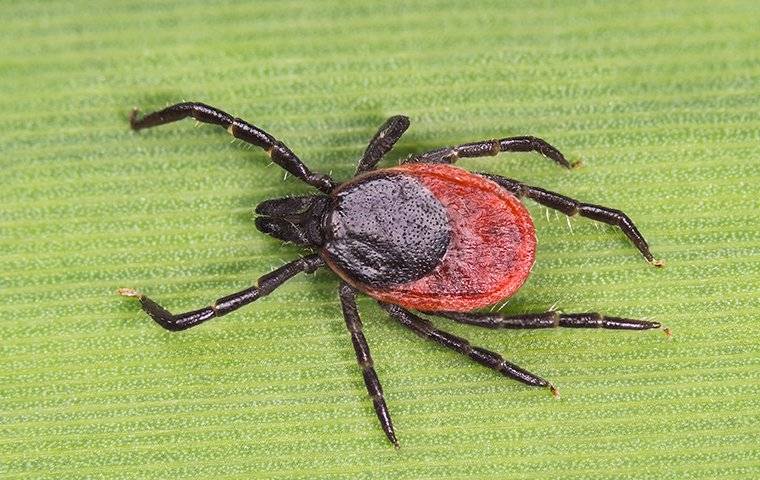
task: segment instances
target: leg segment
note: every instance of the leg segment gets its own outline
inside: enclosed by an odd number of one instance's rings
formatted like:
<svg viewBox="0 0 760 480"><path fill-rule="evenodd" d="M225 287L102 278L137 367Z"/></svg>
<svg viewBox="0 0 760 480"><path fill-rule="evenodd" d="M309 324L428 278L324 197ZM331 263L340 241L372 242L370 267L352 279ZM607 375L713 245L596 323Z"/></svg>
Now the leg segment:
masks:
<svg viewBox="0 0 760 480"><path fill-rule="evenodd" d="M175 315L171 313L149 298L134 290L125 288L119 289L117 293L123 296L135 297L140 301L142 309L156 322L165 329L172 331L184 330L200 324L212 318L222 316L246 305L270 293L297 274L303 272L312 273L319 267L324 266L324 262L318 255L314 254L293 261L258 279L257 285L216 300L213 305L197 310Z"/></svg>
<svg viewBox="0 0 760 480"><path fill-rule="evenodd" d="M362 368L365 385L369 394L372 399L374 408L383 430L391 443L398 448L399 444L396 438L391 419L383 394L382 388L373 366L373 361L371 357L369 347L362 331L362 325L356 304L356 291L345 282L341 282L339 292L343 313L347 328L350 333L358 364Z"/></svg>
<svg viewBox="0 0 760 480"><path fill-rule="evenodd" d="M185 102L170 106L162 110L151 113L138 120L138 109L133 110L130 120L131 129L139 130L177 121L187 117L191 117L201 122L218 125L224 128L234 137L264 149L272 161L306 183L328 194L337 185L335 181L327 175L319 173L313 173L303 163L288 147L269 134L255 126L218 109L198 102Z"/></svg>
<svg viewBox="0 0 760 480"><path fill-rule="evenodd" d="M357 167L356 174L371 170L375 167L382 157L392 149L395 144L409 127L410 123L408 117L404 116L393 116L388 119L379 129L375 135L371 140L360 161Z"/></svg>
<svg viewBox="0 0 760 480"><path fill-rule="evenodd" d="M486 328L497 329L531 329L564 327L575 328L593 328L635 330L660 329L662 325L658 322L604 316L596 312L563 314L556 311L549 311L542 313L512 315L508 316L495 313L476 312L472 313L448 312L426 312L427 314L450 319L460 323Z"/></svg>
<svg viewBox="0 0 760 480"><path fill-rule="evenodd" d="M622 231L638 249L647 261L658 267L663 267L664 263L654 258L646 241L633 222L626 214L619 210L592 204L583 203L563 195L536 187L526 185L516 180L491 174L479 173L483 176L495 182L518 197L518 198L527 197L545 206L559 211L569 216L577 215L619 227Z"/></svg>
<svg viewBox="0 0 760 480"><path fill-rule="evenodd" d="M442 163L453 164L460 158L494 156L502 152L520 152L535 151L552 160L561 166L569 169L576 165L566 161L564 156L558 149L542 139L530 136L520 136L474 142L453 147L434 150L410 157L406 162Z"/></svg>
<svg viewBox="0 0 760 480"><path fill-rule="evenodd" d="M552 384L538 376L525 370L518 366L507 361L499 354L479 347L473 346L465 339L435 328L430 322L396 305L378 302L393 318L422 337L436 342L445 347L465 355L480 364L497 371L503 375L528 385L549 388L555 396L559 393Z"/></svg>

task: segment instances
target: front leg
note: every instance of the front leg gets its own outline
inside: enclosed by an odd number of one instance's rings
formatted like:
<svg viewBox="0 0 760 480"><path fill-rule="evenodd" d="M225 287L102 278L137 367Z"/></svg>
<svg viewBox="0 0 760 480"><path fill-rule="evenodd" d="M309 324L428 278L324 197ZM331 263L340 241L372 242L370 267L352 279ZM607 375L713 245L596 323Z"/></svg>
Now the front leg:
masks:
<svg viewBox="0 0 760 480"><path fill-rule="evenodd" d="M490 156L494 156L502 152L522 152L535 151L552 160L561 166L569 169L576 166L577 162L571 164L557 148L540 138L529 136L520 136L474 142L453 147L442 148L411 156L405 162L438 163L454 164L459 158L466 158Z"/></svg>
<svg viewBox="0 0 760 480"><path fill-rule="evenodd" d="M218 125L224 128L234 137L264 150L273 162L306 183L326 193L330 193L337 184L332 178L325 174L312 172L287 146L268 133L254 125L214 107L198 102L182 102L138 118L138 109L134 109L130 117L131 128L135 131L173 122L190 117L200 122Z"/></svg>
<svg viewBox="0 0 760 480"><path fill-rule="evenodd" d="M408 117L397 115L389 118L378 130L368 145L357 167L356 174L374 169L383 156L390 151L403 134L409 127L410 123Z"/></svg>
<svg viewBox="0 0 760 480"><path fill-rule="evenodd" d="M224 315L240 308L270 293L297 274L303 272L312 273L318 268L324 266L324 262L318 255L314 254L293 261L259 278L256 285L217 300L210 306L197 310L179 314L173 314L146 296L135 290L127 288L122 288L117 291L119 295L136 298L140 301L142 309L157 323L164 328L171 331L181 331L198 325L210 319Z"/></svg>

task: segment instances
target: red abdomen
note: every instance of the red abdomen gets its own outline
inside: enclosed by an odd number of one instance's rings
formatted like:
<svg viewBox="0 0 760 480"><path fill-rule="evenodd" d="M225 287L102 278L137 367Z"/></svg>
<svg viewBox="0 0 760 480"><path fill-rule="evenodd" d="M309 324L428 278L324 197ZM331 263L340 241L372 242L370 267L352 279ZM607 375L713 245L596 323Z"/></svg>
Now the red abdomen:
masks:
<svg viewBox="0 0 760 480"><path fill-rule="evenodd" d="M358 281L332 261L329 254L322 253L332 268L347 281L376 299L420 311L467 311L491 305L514 294L527 278L534 263L536 242L535 231L529 212L516 197L488 179L450 165L419 163L380 170L381 174L411 177L441 205L446 225L447 243L433 265L426 267L428 271L412 280L400 283L388 282L366 282Z"/></svg>

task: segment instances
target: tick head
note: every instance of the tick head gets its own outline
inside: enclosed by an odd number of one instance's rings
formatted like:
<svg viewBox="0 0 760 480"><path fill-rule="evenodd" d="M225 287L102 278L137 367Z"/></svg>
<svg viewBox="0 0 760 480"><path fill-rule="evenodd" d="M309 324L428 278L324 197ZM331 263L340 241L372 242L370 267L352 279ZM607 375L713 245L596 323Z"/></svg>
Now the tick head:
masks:
<svg viewBox="0 0 760 480"><path fill-rule="evenodd" d="M317 247L324 244L324 218L331 202L330 197L323 195L310 195L306 196L286 197L267 200L261 203L256 207L255 212L258 216L255 220L255 225L259 231L284 241L306 246Z"/></svg>

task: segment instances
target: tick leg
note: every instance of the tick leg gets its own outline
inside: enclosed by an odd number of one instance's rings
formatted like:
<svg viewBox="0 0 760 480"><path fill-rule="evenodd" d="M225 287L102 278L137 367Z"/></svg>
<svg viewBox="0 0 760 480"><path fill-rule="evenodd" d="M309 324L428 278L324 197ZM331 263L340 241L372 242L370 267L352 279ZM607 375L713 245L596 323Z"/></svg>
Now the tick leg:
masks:
<svg viewBox="0 0 760 480"><path fill-rule="evenodd" d="M412 156L405 162L441 163L452 164L461 158L494 156L502 152L522 152L535 151L552 160L561 166L569 169L575 166L566 160L564 156L558 149L542 139L530 136L518 136L468 143L453 147L442 148Z"/></svg>
<svg viewBox="0 0 760 480"><path fill-rule="evenodd" d="M497 353L472 345L465 339L435 328L432 323L396 305L378 302L393 318L422 337L436 342L445 347L460 353L466 355L476 362L500 373L505 376L521 382L530 386L545 387L550 389L555 396L559 393L552 384L538 376L525 370L518 366L505 360L502 356Z"/></svg>
<svg viewBox="0 0 760 480"><path fill-rule="evenodd" d="M273 162L308 184L326 193L330 193L337 184L332 178L324 174L311 172L307 166L284 144L266 132L257 127L214 107L199 102L183 102L146 115L138 119L138 110L134 109L130 117L130 124L132 129L139 130L177 121L187 117L191 117L201 122L218 125L224 128L234 137L261 148L269 155Z"/></svg>
<svg viewBox="0 0 760 480"><path fill-rule="evenodd" d="M410 123L407 116L391 116L379 129L371 140L360 161L357 167L356 174L371 170L375 167L382 157L390 151L403 134L409 127Z"/></svg>
<svg viewBox="0 0 760 480"><path fill-rule="evenodd" d="M362 324L356 304L356 291L344 282L340 282L339 293L346 326L351 336L351 340L355 351L357 362L363 371L364 382L369 394L372 399L374 408L383 430L391 443L398 448L399 444L396 438L390 415L383 394L381 385L373 366L373 362L367 342L362 330Z"/></svg>
<svg viewBox="0 0 760 480"><path fill-rule="evenodd" d="M629 330L644 330L661 328L661 323L648 321L605 316L595 312L565 314L555 311L548 312L516 315L504 315L496 313L478 312L469 313L451 312L424 312L428 314L450 319L460 323L486 328L497 329L532 329L565 327L574 328L595 328ZM669 334L669 329L664 329L665 334Z"/></svg>
<svg viewBox="0 0 760 480"><path fill-rule="evenodd" d="M526 197L531 199L542 205L559 211L569 216L577 215L619 227L622 231L638 249L647 261L658 267L662 267L664 263L654 258L645 239L638 230L634 223L626 214L619 210L592 204L584 203L557 193L524 184L516 180L491 174L479 173L483 176L495 182L519 198Z"/></svg>
<svg viewBox="0 0 760 480"><path fill-rule="evenodd" d="M311 273L325 264L318 255L314 254L293 261L259 278L256 285L228 296L216 300L213 305L197 310L174 315L149 298L134 290L125 288L119 289L117 293L123 296L134 297L140 301L142 309L156 322L165 329L172 331L184 330L200 324L212 318L222 316L246 305L270 293L297 274L303 272Z"/></svg>

